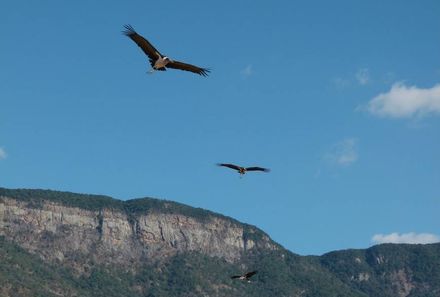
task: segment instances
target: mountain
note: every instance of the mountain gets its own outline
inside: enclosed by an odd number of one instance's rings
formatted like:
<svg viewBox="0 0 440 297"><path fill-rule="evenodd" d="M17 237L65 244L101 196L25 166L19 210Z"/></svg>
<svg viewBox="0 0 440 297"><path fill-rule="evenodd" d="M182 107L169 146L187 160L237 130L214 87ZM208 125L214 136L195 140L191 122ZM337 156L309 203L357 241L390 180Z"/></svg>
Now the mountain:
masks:
<svg viewBox="0 0 440 297"><path fill-rule="evenodd" d="M170 201L146 198L123 201L104 196L90 195L44 190L10 189L0 188L0 296L132 296L136 297L251 296L255 297L264 296L331 296L364 297L370 296L393 297L440 296L440 244L420 245L399 245L385 244L362 250L349 250L332 252L321 256L300 256L285 249L258 228L219 214ZM238 274L251 270L259 270L258 274L248 283L230 279L231 275Z"/></svg>

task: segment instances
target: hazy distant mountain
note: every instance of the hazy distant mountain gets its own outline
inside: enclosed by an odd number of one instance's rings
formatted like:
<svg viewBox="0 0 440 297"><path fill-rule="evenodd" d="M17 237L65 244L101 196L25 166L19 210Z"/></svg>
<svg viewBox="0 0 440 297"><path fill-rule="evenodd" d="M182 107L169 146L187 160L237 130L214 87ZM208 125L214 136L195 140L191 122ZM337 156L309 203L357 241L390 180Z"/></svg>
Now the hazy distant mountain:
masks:
<svg viewBox="0 0 440 297"><path fill-rule="evenodd" d="M209 211L169 201L148 198L122 201L108 197L42 190L13 190L0 188L0 296L132 296L137 297L254 296L351 296L355 297L440 296L440 244L420 245L380 245L364 250L350 250L333 252L320 256L299 256L283 248L262 231L255 227ZM230 280L230 276L252 270L258 270L251 283Z"/></svg>

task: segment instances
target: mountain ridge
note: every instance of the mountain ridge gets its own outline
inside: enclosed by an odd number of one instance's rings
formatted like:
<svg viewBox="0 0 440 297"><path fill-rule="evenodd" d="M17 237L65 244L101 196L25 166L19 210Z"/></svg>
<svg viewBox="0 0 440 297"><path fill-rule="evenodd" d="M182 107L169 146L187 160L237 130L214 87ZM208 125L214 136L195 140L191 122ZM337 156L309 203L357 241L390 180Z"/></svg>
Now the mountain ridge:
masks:
<svg viewBox="0 0 440 297"><path fill-rule="evenodd" d="M68 191L61 191L45 189L26 189L24 188L10 189L0 187L0 196L8 197L33 203L37 203L46 200L61 203L66 206L77 207L89 210L98 210L104 207L117 210L133 212L139 212L151 210L159 210L163 212L178 212L184 215L189 215L200 219L207 214L211 215L255 228L266 234L265 232L253 225L239 221L231 217L206 209L198 207L194 207L174 201L165 199L150 197L142 197L123 200L106 195L77 193ZM32 192L32 196L28 195ZM92 203L89 202L92 198ZM62 198L59 196L65 196Z"/></svg>
<svg viewBox="0 0 440 297"><path fill-rule="evenodd" d="M216 213L170 201L147 198L124 201L105 196L46 190L12 189L0 188L0 257L4 264L0 264L0 285L8 290L0 291L1 296L34 296L32 292L41 292L41 296L144 296L152 297L187 296L338 296L356 297L377 296L393 297L440 296L440 244L424 245L379 245L364 249L350 249L326 253L321 256L301 256L287 250L275 242L263 231L256 227ZM259 271L252 285L231 281L227 276L253 268ZM39 283L44 283L43 289L35 287ZM54 283L47 282L47 276L53 279ZM27 264L22 259L28 259Z"/></svg>

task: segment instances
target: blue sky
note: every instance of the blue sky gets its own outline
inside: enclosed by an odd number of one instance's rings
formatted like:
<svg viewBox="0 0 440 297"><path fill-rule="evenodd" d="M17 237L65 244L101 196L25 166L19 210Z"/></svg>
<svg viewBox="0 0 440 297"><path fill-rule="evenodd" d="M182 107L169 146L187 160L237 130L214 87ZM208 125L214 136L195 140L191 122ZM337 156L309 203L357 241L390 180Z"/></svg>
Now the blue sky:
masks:
<svg viewBox="0 0 440 297"><path fill-rule="evenodd" d="M10 188L41 188L108 195L122 199L150 196L167 199L212 210L257 226L291 251L302 254L319 254L336 249L363 248L379 242L430 242L440 240L440 54L440 5L439 1L248 1L129 1L73 1L3 1L0 5L1 64L0 80L0 186ZM121 33L124 24L130 24L161 51L172 58L213 69L209 78L175 70L148 75L147 59L137 46ZM248 174L243 179L228 169L215 166L217 162L231 162L247 166L259 165L271 168L272 172Z"/></svg>

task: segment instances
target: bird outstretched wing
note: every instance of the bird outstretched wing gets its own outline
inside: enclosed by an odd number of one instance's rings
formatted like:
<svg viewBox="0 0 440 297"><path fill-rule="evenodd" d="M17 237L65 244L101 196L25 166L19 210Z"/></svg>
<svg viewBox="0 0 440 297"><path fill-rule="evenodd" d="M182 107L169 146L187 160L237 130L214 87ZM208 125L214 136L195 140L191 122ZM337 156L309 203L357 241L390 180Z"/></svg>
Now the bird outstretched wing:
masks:
<svg viewBox="0 0 440 297"><path fill-rule="evenodd" d="M210 71L210 69L204 68L199 67L194 65L189 64L173 60L166 65L167 69L168 68L178 69L186 71L189 71L198 74L202 76L208 76L208 74Z"/></svg>
<svg viewBox="0 0 440 297"><path fill-rule="evenodd" d="M247 167L246 170L249 171L258 171L269 172L270 170L271 169L260 167Z"/></svg>
<svg viewBox="0 0 440 297"><path fill-rule="evenodd" d="M162 56L158 50L146 39L137 33L131 25L125 25L124 28L123 34L127 36L135 42L149 58L149 60L152 66L154 66L154 62L161 56Z"/></svg>
<svg viewBox="0 0 440 297"><path fill-rule="evenodd" d="M244 275L246 278L249 278L256 274L258 271L251 271L253 272L249 272Z"/></svg>
<svg viewBox="0 0 440 297"><path fill-rule="evenodd" d="M241 167L233 164L221 163L220 163L216 165L226 167L237 170L239 171Z"/></svg>
<svg viewBox="0 0 440 297"><path fill-rule="evenodd" d="M248 272L242 275L237 275L231 276L231 279L241 278L248 279L257 273L259 271L250 271L252 272Z"/></svg>

